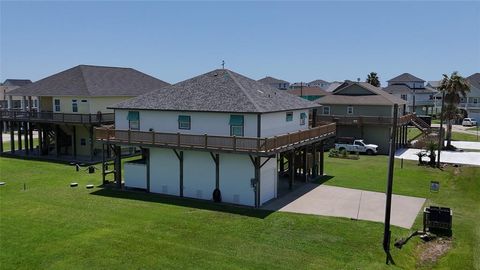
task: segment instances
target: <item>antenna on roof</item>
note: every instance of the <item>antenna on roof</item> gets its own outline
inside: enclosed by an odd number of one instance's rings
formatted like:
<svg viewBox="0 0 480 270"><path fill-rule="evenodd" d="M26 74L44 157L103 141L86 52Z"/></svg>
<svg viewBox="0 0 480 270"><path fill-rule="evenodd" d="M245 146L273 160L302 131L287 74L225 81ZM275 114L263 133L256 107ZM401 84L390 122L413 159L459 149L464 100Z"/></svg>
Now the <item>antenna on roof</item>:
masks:
<svg viewBox="0 0 480 270"><path fill-rule="evenodd" d="M225 67L225 62L226 61L222 60L222 69L226 68Z"/></svg>
<svg viewBox="0 0 480 270"><path fill-rule="evenodd" d="M361 79L359 78L357 78L357 82L360 82Z"/></svg>

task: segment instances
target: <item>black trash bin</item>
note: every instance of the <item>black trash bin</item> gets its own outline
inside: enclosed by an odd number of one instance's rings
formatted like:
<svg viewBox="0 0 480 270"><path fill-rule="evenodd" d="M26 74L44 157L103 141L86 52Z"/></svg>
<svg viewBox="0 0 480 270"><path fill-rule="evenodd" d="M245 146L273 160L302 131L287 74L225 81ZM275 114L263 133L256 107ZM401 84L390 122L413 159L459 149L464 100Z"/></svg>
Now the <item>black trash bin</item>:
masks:
<svg viewBox="0 0 480 270"><path fill-rule="evenodd" d="M424 230L438 235L442 235L451 236L452 234L452 209L445 207L432 206L424 208Z"/></svg>

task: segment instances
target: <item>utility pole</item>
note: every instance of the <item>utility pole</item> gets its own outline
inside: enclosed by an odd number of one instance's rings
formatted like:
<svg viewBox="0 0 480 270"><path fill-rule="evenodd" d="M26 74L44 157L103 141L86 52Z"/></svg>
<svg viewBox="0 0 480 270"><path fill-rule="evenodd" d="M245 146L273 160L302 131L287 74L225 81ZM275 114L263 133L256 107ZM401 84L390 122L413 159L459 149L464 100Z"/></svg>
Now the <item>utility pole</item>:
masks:
<svg viewBox="0 0 480 270"><path fill-rule="evenodd" d="M398 114L398 104L394 104L393 120L390 139L389 159L387 180L386 201L385 217L384 228L384 232L383 247L386 254L386 264L390 263L395 264L392 257L390 253L390 247L391 233L390 229L391 209L391 205L393 184L394 162L394 158L396 147L395 143L396 141L397 128Z"/></svg>
<svg viewBox="0 0 480 270"><path fill-rule="evenodd" d="M222 60L222 69L226 68L225 67L225 62L226 61Z"/></svg>
<svg viewBox="0 0 480 270"><path fill-rule="evenodd" d="M444 112L445 97L445 93L446 92L442 91L442 98L440 120L440 124L439 137L437 157L438 158L437 163L437 167L440 168L440 159L441 151L443 147L444 143L443 134L444 134L443 130Z"/></svg>

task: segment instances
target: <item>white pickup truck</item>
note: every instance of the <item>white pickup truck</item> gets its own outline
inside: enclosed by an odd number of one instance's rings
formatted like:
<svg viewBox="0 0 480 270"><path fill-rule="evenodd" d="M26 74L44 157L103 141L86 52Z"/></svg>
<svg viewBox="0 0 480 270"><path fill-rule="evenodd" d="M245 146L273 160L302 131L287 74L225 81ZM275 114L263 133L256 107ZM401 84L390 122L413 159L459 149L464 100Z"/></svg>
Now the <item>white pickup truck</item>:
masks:
<svg viewBox="0 0 480 270"><path fill-rule="evenodd" d="M372 155L377 153L378 145L372 144L365 144L363 140L354 140L351 142L343 142L335 143L335 149L341 151L345 150L350 152L354 152L365 153L369 155Z"/></svg>

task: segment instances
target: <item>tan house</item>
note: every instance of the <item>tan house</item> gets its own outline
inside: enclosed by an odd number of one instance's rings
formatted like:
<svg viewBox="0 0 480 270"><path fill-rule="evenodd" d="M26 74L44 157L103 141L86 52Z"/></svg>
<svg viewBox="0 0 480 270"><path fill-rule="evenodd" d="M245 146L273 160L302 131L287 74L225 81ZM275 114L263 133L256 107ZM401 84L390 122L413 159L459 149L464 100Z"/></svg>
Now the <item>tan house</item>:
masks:
<svg viewBox="0 0 480 270"><path fill-rule="evenodd" d="M7 154L30 156L53 157L57 159L73 161L91 161L101 158L102 147L93 139L93 127L105 124L114 124L114 112L106 107L108 106L145 93L169 85L165 82L131 68L79 65L11 91L6 94L11 98L20 96L26 105L19 110L12 108L0 112L0 121L8 123L11 128L11 151ZM38 147L33 148L33 130L38 131ZM31 110L32 96L39 99L37 110ZM18 148L15 150L15 142L14 129L18 130Z"/></svg>

